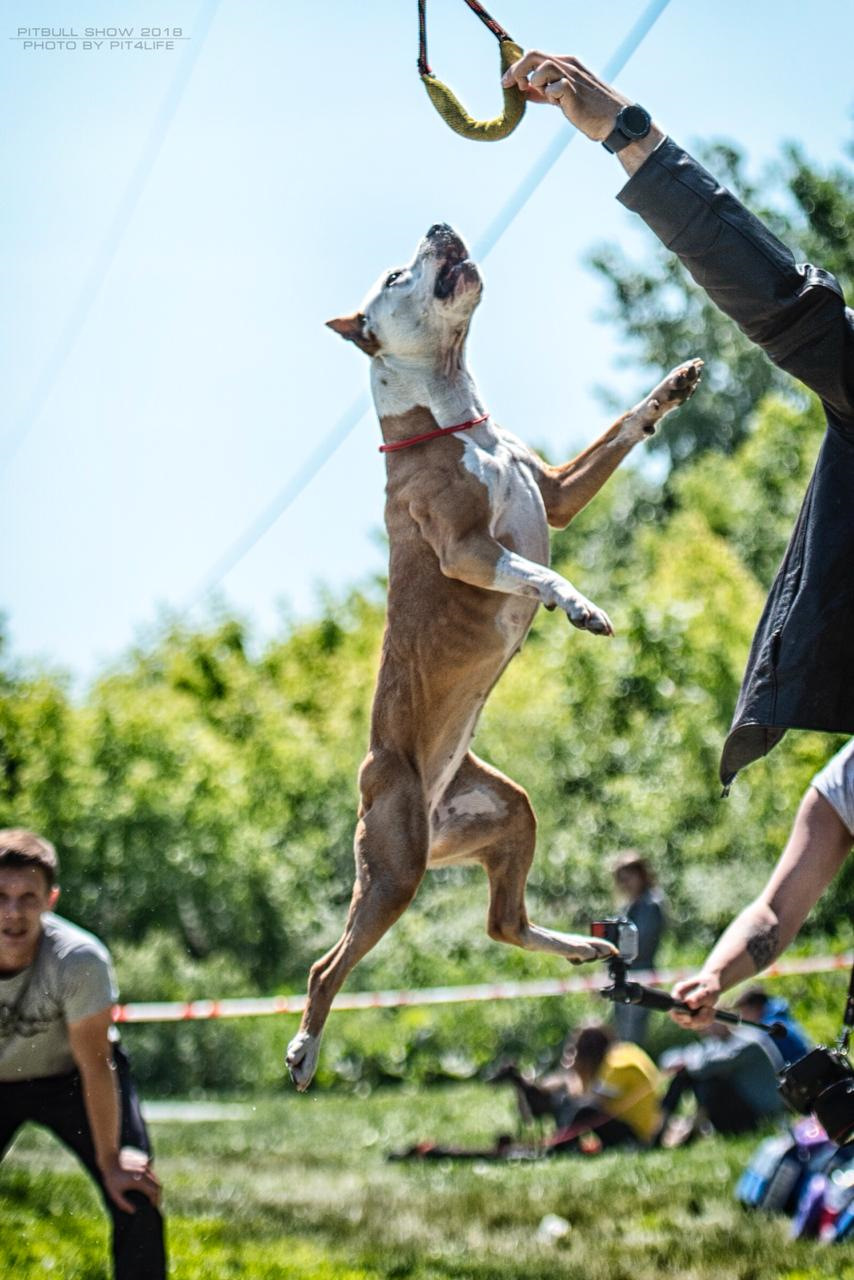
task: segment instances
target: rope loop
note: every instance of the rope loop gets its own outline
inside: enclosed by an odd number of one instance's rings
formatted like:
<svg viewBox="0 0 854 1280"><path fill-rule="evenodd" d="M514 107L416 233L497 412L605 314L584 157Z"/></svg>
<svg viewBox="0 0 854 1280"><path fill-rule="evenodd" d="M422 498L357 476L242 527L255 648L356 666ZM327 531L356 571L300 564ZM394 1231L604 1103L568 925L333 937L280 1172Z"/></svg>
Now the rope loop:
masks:
<svg viewBox="0 0 854 1280"><path fill-rule="evenodd" d="M429 66L427 55L426 16L426 0L419 0L419 45L418 70L429 97L437 111L449 127L461 136L471 140L493 141L507 137L517 127L525 111L526 101L524 95L517 87L503 88L503 109L500 115L490 120L478 121L469 114L452 91L434 75ZM522 56L523 51L477 0L464 0L469 7L499 41L501 76L513 62Z"/></svg>

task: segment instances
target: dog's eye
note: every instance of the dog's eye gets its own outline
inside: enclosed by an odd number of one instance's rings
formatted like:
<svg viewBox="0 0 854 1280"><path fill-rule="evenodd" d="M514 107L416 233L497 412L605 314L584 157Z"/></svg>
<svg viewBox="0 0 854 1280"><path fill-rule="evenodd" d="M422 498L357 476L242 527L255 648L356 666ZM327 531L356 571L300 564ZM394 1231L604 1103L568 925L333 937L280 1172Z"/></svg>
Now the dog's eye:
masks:
<svg viewBox="0 0 854 1280"><path fill-rule="evenodd" d="M384 287L388 288L394 284L396 280L400 277L401 273L400 271L392 271L387 277L385 281Z"/></svg>

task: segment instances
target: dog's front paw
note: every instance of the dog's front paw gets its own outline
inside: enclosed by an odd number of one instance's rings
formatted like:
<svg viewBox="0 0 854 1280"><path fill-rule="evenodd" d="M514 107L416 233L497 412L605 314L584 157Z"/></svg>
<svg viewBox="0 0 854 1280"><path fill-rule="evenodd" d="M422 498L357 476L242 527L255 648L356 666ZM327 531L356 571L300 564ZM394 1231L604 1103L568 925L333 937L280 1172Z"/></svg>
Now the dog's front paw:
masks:
<svg viewBox="0 0 854 1280"><path fill-rule="evenodd" d="M286 1063L291 1079L299 1091L306 1091L316 1071L319 1054L320 1038L301 1030L291 1041L286 1052Z"/></svg>
<svg viewBox="0 0 854 1280"><path fill-rule="evenodd" d="M662 389L664 393L664 403L666 407L674 407L682 404L691 396L698 386L701 379L704 362L701 358L695 358L677 367L665 378Z"/></svg>
<svg viewBox="0 0 854 1280"><path fill-rule="evenodd" d="M578 592L567 595L560 603L572 625L580 629L590 631L592 634L614 636L614 628L607 614Z"/></svg>
<svg viewBox="0 0 854 1280"><path fill-rule="evenodd" d="M699 386L703 373L703 362L699 357L694 360L686 361L684 365L678 365L667 374L650 397L650 402L657 401L656 411L659 417L663 417L667 413L685 403L686 399L690 399Z"/></svg>
<svg viewBox="0 0 854 1280"><path fill-rule="evenodd" d="M699 358L695 358L673 369L651 393L647 400L648 420L644 425L644 431L648 436L654 433L657 423L667 414L687 401L699 385L704 361Z"/></svg>
<svg viewBox="0 0 854 1280"><path fill-rule="evenodd" d="M562 935L567 944L566 957L571 964L576 965L601 959L605 959L617 954L615 947L604 939L572 934Z"/></svg>

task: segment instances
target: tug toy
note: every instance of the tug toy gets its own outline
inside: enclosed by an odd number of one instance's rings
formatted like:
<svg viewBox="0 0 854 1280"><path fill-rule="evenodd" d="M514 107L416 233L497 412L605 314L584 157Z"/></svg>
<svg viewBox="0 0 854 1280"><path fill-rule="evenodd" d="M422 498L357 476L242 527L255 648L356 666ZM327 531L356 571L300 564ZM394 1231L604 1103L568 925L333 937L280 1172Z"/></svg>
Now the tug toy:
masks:
<svg viewBox="0 0 854 1280"><path fill-rule="evenodd" d="M524 94L515 86L503 89L503 112L491 120L477 121L467 112L453 92L432 73L427 60L426 27L426 0L419 0L419 47L418 68L422 81L435 108L449 127L464 138L485 141L500 140L510 135L522 119L526 104ZM500 51L501 76L510 65L522 56L523 51L476 0L464 0L469 7L498 39Z"/></svg>

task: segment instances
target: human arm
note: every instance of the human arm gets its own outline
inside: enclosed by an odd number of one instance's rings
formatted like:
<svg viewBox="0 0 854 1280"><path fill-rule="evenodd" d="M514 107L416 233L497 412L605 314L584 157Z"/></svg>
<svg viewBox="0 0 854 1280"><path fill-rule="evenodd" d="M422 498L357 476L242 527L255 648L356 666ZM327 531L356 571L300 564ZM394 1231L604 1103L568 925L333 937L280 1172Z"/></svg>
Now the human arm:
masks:
<svg viewBox="0 0 854 1280"><path fill-rule="evenodd" d="M854 433L854 326L835 278L819 268L797 264L791 252L752 214L654 124L646 137L625 147L617 156L630 177L619 198L626 207L638 213L714 301L776 364L817 392L842 432ZM601 141L612 130L617 112L629 100L599 79L576 58L530 52L507 70L507 79L526 89L529 100L554 103L586 137Z"/></svg>
<svg viewBox="0 0 854 1280"><path fill-rule="evenodd" d="M68 1025L68 1033L71 1052L80 1074L87 1117L91 1130L96 1159L107 1193L118 1207L129 1214L135 1212L134 1206L125 1196L128 1191L141 1192L155 1205L160 1199L160 1185L152 1170L146 1154L133 1148L120 1148L120 1099L109 1033L112 1011L108 1008Z"/></svg>
<svg viewBox="0 0 854 1280"><path fill-rule="evenodd" d="M672 994L697 1012L693 1014L674 1012L673 1017L680 1025L693 1028L707 1026L713 1021L712 1008L723 992L771 964L792 941L812 908L841 866L852 845L852 836L829 801L811 786L802 800L787 844L768 882L757 898L730 924L711 952L699 974L676 984Z"/></svg>

